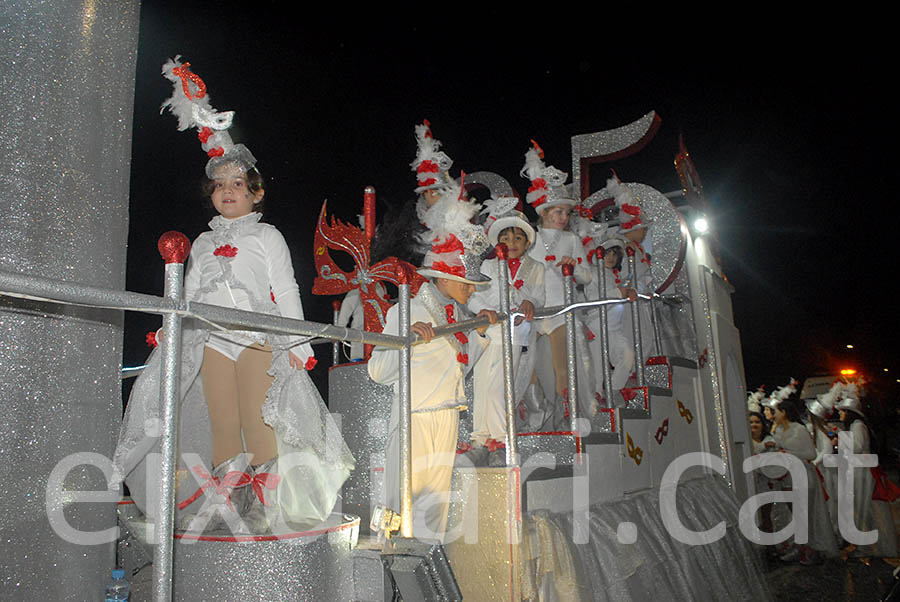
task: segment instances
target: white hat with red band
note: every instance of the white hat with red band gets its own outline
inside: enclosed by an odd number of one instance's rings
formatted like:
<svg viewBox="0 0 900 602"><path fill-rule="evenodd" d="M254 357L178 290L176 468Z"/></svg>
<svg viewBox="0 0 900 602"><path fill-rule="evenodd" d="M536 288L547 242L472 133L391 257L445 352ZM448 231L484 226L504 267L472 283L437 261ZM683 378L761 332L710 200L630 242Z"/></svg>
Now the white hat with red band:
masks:
<svg viewBox="0 0 900 602"><path fill-rule="evenodd" d="M485 251L490 247L483 228L477 224L465 223L442 237L435 237L432 244L423 261L422 267L417 270L419 274L431 278L442 278L472 284L488 283L491 279L480 272Z"/></svg>
<svg viewBox="0 0 900 602"><path fill-rule="evenodd" d="M209 157L205 170L207 178L214 179L217 168L224 164L234 164L244 173L256 166L256 159L245 145L233 143L228 131L233 123L234 111L219 112L214 109L206 92L206 85L199 76L190 71L190 62L181 63L179 55L163 64L162 75L173 83L173 95L161 105L161 112L167 108L178 118L178 130L183 131L191 127L197 128L202 148Z"/></svg>
<svg viewBox="0 0 900 602"><path fill-rule="evenodd" d="M485 231L491 244L496 245L498 241L500 233L507 228L513 227L521 229L526 235L529 245L533 244L535 236L534 229L524 214L516 209L520 199L514 197L491 197L484 202L484 207L481 212L488 214L484 224Z"/></svg>
<svg viewBox="0 0 900 602"><path fill-rule="evenodd" d="M539 213L549 208L562 205L573 206L577 204L566 189L565 184L568 174L552 166L544 165L544 152L536 142L532 140L532 147L525 153L525 163L519 174L531 181L525 200Z"/></svg>

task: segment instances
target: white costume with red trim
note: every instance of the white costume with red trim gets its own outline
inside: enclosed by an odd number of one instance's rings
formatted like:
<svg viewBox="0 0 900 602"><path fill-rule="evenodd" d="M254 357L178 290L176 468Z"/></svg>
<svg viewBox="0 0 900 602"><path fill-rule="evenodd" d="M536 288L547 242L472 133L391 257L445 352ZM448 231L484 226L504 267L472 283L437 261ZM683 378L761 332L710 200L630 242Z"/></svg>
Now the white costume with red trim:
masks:
<svg viewBox="0 0 900 602"><path fill-rule="evenodd" d="M501 442L506 442L506 413L505 400L501 326L498 322L487 329L490 342L483 356L474 369L474 402L472 442L474 446L482 446L488 438ZM516 273L509 272L510 296L510 309L515 310L527 299L538 309L544 306L545 288L545 266L525 254L520 260ZM487 309L496 311L500 310L499 259L494 259L483 262L481 272L492 279L488 285L476 291L469 299L468 308L474 313ZM513 328L512 337L513 368L515 372L518 368L522 346L532 346L535 338L533 323L524 321ZM511 265L515 266L515 260L510 260Z"/></svg>
<svg viewBox="0 0 900 602"><path fill-rule="evenodd" d="M314 356L307 343L291 346L300 339L247 331L211 332L208 324L186 318L183 331L181 383L181 413L178 469L182 475L175 500L187 500L203 483L195 468L211 465L211 437L209 416L199 372L205 346L238 350L248 345L269 341L273 351L270 373L275 377L262 408L263 419L274 430L278 451L278 464L271 471L282 476L274 492L283 518L293 523L314 524L328 517L337 499L337 493L353 467L353 459L308 373L290 367L287 351L289 347L303 361ZM287 246L280 232L271 225L259 223L259 213L231 220L218 216L209 223L213 231L202 233L193 244L185 280L185 299L300 319L304 316ZM160 353L154 350L132 390L114 458L116 477L125 477L134 500L145 513L156 511L153 500L158 491L158 468L148 469L146 456L157 448L161 413L159 397L160 373ZM197 512L192 504L184 512ZM222 338L218 342L209 340L213 336Z"/></svg>
<svg viewBox="0 0 900 602"><path fill-rule="evenodd" d="M463 384L464 373L475 365L489 340L473 331L469 334L465 345L453 336L437 338L427 343L414 346L411 352L411 396L413 531L415 537L442 540L446 532L452 475L458 440L459 411L468 407ZM399 378L399 359L397 350L376 346L367 365L369 375L376 382L394 386L394 393L389 422L384 475L386 506L400 512L399 437L399 400L397 396L397 382ZM448 305L452 308L454 322L462 319L458 304L440 294L432 282L424 283L410 303L410 323L427 322L437 327L448 324ZM398 306L388 309L383 334L399 334Z"/></svg>

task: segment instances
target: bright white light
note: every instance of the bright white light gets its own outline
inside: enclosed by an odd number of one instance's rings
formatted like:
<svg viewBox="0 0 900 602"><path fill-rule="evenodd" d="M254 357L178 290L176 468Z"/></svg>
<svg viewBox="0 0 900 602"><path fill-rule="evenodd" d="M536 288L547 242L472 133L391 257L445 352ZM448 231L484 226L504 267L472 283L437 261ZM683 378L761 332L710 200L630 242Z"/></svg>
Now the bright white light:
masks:
<svg viewBox="0 0 900 602"><path fill-rule="evenodd" d="M700 217L694 221L694 227L697 232L701 234L706 233L709 229L709 224L708 220L704 217Z"/></svg>

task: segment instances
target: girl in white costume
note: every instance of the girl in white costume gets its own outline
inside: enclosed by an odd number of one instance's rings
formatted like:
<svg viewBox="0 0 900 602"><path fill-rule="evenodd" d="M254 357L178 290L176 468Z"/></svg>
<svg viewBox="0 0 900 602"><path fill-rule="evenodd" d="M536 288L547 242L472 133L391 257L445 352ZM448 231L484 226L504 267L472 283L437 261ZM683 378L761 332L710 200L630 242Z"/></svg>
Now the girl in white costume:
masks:
<svg viewBox="0 0 900 602"><path fill-rule="evenodd" d="M807 400L806 405L810 422L809 422L816 449L816 456L812 463L822 479L826 497L826 505L835 535L839 539L840 535L837 511L838 507L837 472L835 468L826 466L824 461L826 457L834 453L832 433L828 426L827 421L832 414L834 405L840 394L842 387L842 382L836 382L828 393L817 395L816 399Z"/></svg>
<svg viewBox="0 0 900 602"><path fill-rule="evenodd" d="M778 449L791 454L803 462L807 478L808 543L796 545L801 563L808 564L815 562L815 552L828 556L835 556L837 552L837 545L825 502L822 482L812 463L816 456L815 445L806 428L800 421L800 410L790 396L796 389L794 380L791 384L776 391L773 411L775 418L772 430L772 436ZM788 559L794 555L794 550L788 550L781 558ZM794 485L790 483L785 485L786 489ZM791 480L789 474L784 481Z"/></svg>
<svg viewBox="0 0 900 602"><path fill-rule="evenodd" d="M877 543L858 547L858 554L886 557L896 557L898 553L896 531L890 508L886 502L872 499L875 484L871 470L867 467L855 467L852 471L853 503L853 518L857 530L862 531L877 530L878 538ZM844 389L843 398L836 407L845 430L852 435L853 454L871 454L871 434L862 411L857 386L851 383Z"/></svg>
<svg viewBox="0 0 900 602"><path fill-rule="evenodd" d="M545 265L545 306L563 305L565 300L565 283L561 266L572 266L575 283L583 285L589 283L592 278L581 242L575 234L567 229L570 211L577 203L566 191L564 185L567 174L551 166L544 166L543 152L533 140L533 146L525 155L526 159L521 174L532 182L525 199L537 212L540 220L534 244L529 252L529 256ZM540 320L537 324L538 334L546 337L549 342L549 353L553 370L557 409L562 406L568 407L569 399L566 366L565 315ZM578 397L590 416L596 412L597 406L591 366L580 318L576 317L576 335L585 352L577 354L585 365L583 371L579 365L578 379L579 385ZM559 421L561 427L565 422L564 418Z"/></svg>
<svg viewBox="0 0 900 602"><path fill-rule="evenodd" d="M509 272L510 309L524 314L512 330L513 373L518 369L522 346L532 346L535 339L531 321L535 310L544 306L544 265L525 254L534 241L534 230L523 214L512 208L519 199L501 198L485 201L490 213L486 222L488 239L493 246L503 242L507 247ZM474 407L471 443L474 448L475 464L480 463L486 455L490 466L505 466L506 428L506 415L501 328L498 323L487 330L490 342L482 358L474 368ZM480 286L469 300L468 307L474 314L484 309L500 311L499 258L484 261L481 271L492 280L488 285Z"/></svg>
<svg viewBox="0 0 900 602"><path fill-rule="evenodd" d="M311 347L301 339L256 332L213 329L187 319L184 327L178 502L180 527L192 531L213 531L227 526L232 533L258 534L291 529L320 522L330 514L339 490L354 462L307 372L316 364ZM218 215L209 223L212 230L201 234L193 243L186 272L184 292L186 300L303 320L303 310L285 239L275 227L260 222L264 188L253 157L245 146L232 143L227 131L231 115L213 111L200 80L176 59L164 65L164 75L175 84L175 92L166 104L179 119L181 129L196 126L209 156L206 190ZM159 355L154 351L130 398L115 457L116 470L126 479L136 502L152 517L156 511L153 501L155 468L147 465L147 454L157 445L159 406Z"/></svg>

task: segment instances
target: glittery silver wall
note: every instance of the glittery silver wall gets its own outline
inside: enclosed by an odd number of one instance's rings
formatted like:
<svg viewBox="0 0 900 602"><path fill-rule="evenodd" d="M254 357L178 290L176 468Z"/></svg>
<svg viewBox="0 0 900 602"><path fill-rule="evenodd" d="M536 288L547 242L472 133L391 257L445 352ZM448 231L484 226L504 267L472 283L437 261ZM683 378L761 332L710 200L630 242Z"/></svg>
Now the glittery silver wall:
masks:
<svg viewBox="0 0 900 602"><path fill-rule="evenodd" d="M137 0L4 0L0 5L0 173L0 271L20 272L115 289L124 289L132 113L139 10ZM122 312L86 310L0 297L0 570L0 598L11 600L99 600L114 560L114 533L95 533L116 526L115 503L87 500L84 491L107 489L102 457L111 457L121 415ZM93 461L96 466L77 465L81 460Z"/></svg>

